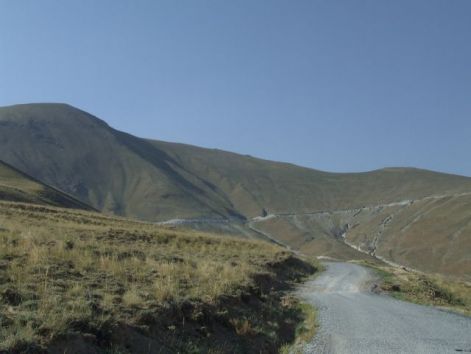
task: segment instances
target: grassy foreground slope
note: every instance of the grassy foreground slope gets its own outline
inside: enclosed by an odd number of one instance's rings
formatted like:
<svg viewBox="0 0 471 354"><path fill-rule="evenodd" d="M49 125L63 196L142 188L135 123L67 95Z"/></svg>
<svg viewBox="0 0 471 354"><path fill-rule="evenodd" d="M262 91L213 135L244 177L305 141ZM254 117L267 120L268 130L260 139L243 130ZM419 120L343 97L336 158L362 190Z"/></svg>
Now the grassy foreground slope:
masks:
<svg viewBox="0 0 471 354"><path fill-rule="evenodd" d="M91 210L92 208L65 194L57 190L47 186L1 161L0 162L0 200L23 202L39 204L66 207L78 209Z"/></svg>
<svg viewBox="0 0 471 354"><path fill-rule="evenodd" d="M21 203L0 202L0 353L30 352L71 353L148 353L204 352L225 353L273 352L285 343L293 340L296 326L302 319L301 311L290 302L285 301L280 290L290 288L290 283L314 272L315 268L280 248L268 243L215 236L194 232L183 232L124 219L114 218L96 213Z"/></svg>

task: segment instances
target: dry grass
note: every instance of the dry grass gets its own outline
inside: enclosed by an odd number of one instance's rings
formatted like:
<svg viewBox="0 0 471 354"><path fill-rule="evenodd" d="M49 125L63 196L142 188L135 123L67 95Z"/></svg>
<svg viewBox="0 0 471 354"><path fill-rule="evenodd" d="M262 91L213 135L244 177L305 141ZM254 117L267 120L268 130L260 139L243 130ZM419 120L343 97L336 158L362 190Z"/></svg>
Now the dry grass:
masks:
<svg viewBox="0 0 471 354"><path fill-rule="evenodd" d="M444 308L467 315L471 315L471 284L462 281L446 279L445 276L426 274L395 267L374 265L368 262L361 262L375 269L381 278L380 288L396 298L403 300L421 304L436 306Z"/></svg>
<svg viewBox="0 0 471 354"><path fill-rule="evenodd" d="M219 237L188 231L182 232L128 220L107 217L99 214L14 203L0 203L0 350L24 346L44 345L74 328L99 327L111 322L133 323L144 312L190 300L194 300L210 304L223 295L231 295L250 285L254 275L265 273L267 263L281 260L290 256L278 247L262 242ZM251 331L250 323L238 322L234 324L238 331Z"/></svg>

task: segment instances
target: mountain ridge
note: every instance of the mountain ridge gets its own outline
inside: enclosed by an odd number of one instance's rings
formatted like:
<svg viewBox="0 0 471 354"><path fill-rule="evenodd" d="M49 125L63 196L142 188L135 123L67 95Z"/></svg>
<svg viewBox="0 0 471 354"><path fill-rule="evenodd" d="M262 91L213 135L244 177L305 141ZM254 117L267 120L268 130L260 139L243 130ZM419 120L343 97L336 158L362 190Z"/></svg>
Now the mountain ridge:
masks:
<svg viewBox="0 0 471 354"><path fill-rule="evenodd" d="M271 221L259 226L273 238L305 253L342 258L355 258L355 252L336 234L352 220L360 221L363 226L350 230L348 241L367 250L372 241L370 237L382 230L381 222L393 208L385 210L375 210L375 206L421 199L432 196L451 195L471 192L471 178L415 168L391 167L366 172L340 173L327 172L220 150L140 138L113 128L103 121L83 111L64 104L28 104L0 108L0 159L43 182L65 192L103 212L154 222L160 222L172 219L215 219L236 220L240 225L254 218L270 214L290 213L297 214L329 211L331 215L325 220L300 219ZM467 198L451 198L449 208L457 213L447 219L429 219L426 215L435 215L429 209L433 203L416 203L422 210L405 209L400 213L393 233L384 232L388 239L380 249L383 256L406 263L416 258L427 237L433 239L442 250L447 244L447 238L453 238L453 253L447 255L447 260L456 255L468 271L467 260L459 248L470 249L465 237L450 234L441 226L451 224L450 231L462 229L461 234L468 235L468 230L464 226L471 217L466 208ZM413 232L397 232L409 218L409 213L417 213L424 216L425 224L418 223L428 230L428 235L413 227ZM359 209L366 206L372 207L372 211L356 219L349 215L339 217L334 211ZM423 259L425 269L436 271L458 268L445 265L445 260L436 261ZM395 247L405 254L391 253L389 247ZM357 233L361 228L367 235Z"/></svg>
<svg viewBox="0 0 471 354"><path fill-rule="evenodd" d="M0 108L0 158L37 179L66 192L95 208L120 215L135 217L150 221L161 221L177 217L186 218L211 216L248 218L260 215L267 211L280 212L293 211L304 212L360 207L364 204L377 204L424 197L438 193L449 193L471 190L471 178L414 168L392 167L365 172L335 173L317 170L288 163L266 160L216 149L207 149L185 144L143 139L110 127L105 121L67 104L42 103L17 105Z"/></svg>
<svg viewBox="0 0 471 354"><path fill-rule="evenodd" d="M362 171L333 171L323 170L308 166L306 166L292 162L281 161L269 158L261 157L217 148L197 146L189 143L185 143L174 141L161 140L145 137L138 137L137 135L129 133L124 133L138 139L161 143L190 148L195 148L236 155L236 156L250 158L269 163L279 163L309 170L321 173L342 175L349 174L365 174L377 172L400 171L409 171L414 170L428 172L433 172L451 176L471 178L471 176L467 176L467 175L413 166L388 166ZM0 106L0 109L14 109L24 107L53 107L57 108L62 107L68 110L73 110L81 112L89 118L99 124L115 131L123 133L122 131L109 125L106 121L86 111L67 103L59 102L37 102L33 103L12 104L4 106Z"/></svg>

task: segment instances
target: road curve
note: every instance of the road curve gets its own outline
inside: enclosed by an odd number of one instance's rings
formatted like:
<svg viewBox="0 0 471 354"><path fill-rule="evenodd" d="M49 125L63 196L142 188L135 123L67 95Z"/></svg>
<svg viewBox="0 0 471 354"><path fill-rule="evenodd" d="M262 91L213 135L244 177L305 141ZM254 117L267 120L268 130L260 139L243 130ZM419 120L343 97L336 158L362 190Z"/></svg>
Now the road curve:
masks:
<svg viewBox="0 0 471 354"><path fill-rule="evenodd" d="M363 353L412 353L416 354L451 353L471 353L471 318L447 312L431 307L417 305L397 300L387 296L372 293L367 289L375 277L372 271L358 265L347 263L326 263L327 269L316 279L306 283L300 291L301 298L314 305L318 310L320 328L316 336L304 349L304 353Z"/></svg>

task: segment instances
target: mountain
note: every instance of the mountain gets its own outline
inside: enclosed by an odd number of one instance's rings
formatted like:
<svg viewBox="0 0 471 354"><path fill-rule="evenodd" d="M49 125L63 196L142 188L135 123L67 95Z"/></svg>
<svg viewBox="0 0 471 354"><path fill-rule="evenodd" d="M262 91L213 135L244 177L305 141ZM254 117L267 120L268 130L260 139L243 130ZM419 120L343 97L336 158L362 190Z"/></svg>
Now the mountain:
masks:
<svg viewBox="0 0 471 354"><path fill-rule="evenodd" d="M278 214L258 219L254 225L260 231L277 236L278 240L306 253L326 255L344 259L353 259L359 257L351 251L356 250L381 260L429 273L440 273L471 281L471 192L455 194L431 196L419 199L412 199L394 203L365 206L359 208L307 213Z"/></svg>
<svg viewBox="0 0 471 354"><path fill-rule="evenodd" d="M387 169L364 173L347 174L329 173L277 162L268 161L217 150L205 149L187 145L141 139L114 129L92 115L67 105L59 104L30 104L0 108L0 158L21 170L48 184L58 188L101 210L152 221L159 221L177 217L183 218L217 216L223 217L234 216L255 217L265 212L314 211L357 207L367 204L377 204L422 197L438 193L457 193L471 190L471 178L462 177L412 169Z"/></svg>
<svg viewBox="0 0 471 354"><path fill-rule="evenodd" d="M227 199L218 192L217 188L189 172L164 152L145 140L114 130L102 121L82 111L66 105L47 104L13 106L0 109L0 158L21 170L50 185L54 186L103 211L152 221L163 220L177 216L188 218L206 215L226 217L237 214Z"/></svg>
<svg viewBox="0 0 471 354"><path fill-rule="evenodd" d="M362 173L331 173L219 150L139 138L114 129L96 117L68 105L60 104L28 104L0 108L0 158L20 170L47 184L64 191L83 202L105 212L151 221L161 221L172 219L228 220L235 223L243 223L254 232L258 232L307 253L342 258L356 258L363 253L423 269L454 273L462 266L471 273L471 266L461 250L471 250L468 243L470 212L465 201L471 190L471 178L411 168L391 168ZM434 218L432 201L438 202L438 197L450 199L442 210L454 211L453 218ZM427 246L434 250L432 259L423 259L416 255ZM405 207L396 213L395 203L412 203L413 208ZM442 257L442 249L447 247L447 240L454 243L446 257ZM416 227L428 219L426 231L422 226ZM395 221L386 222L392 214ZM404 231L397 234L396 227Z"/></svg>
<svg viewBox="0 0 471 354"><path fill-rule="evenodd" d="M301 167L290 164L268 161L218 150L203 149L187 145L155 141L151 143L167 153L193 173L202 176L212 184L218 186L230 199L237 210L248 217L260 216L266 213L315 212L319 211L355 208L367 205L375 205L395 202L407 199L417 199L436 194L451 194L471 191L471 178L411 168L391 168L362 173L330 173Z"/></svg>
<svg viewBox="0 0 471 354"><path fill-rule="evenodd" d="M7 201L20 202L77 209L90 210L94 209L68 195L48 186L21 172L0 160L0 201Z"/></svg>

